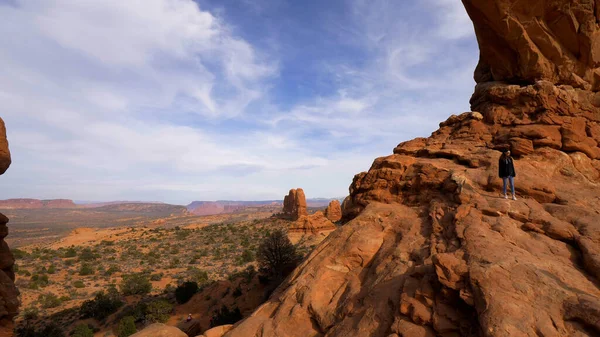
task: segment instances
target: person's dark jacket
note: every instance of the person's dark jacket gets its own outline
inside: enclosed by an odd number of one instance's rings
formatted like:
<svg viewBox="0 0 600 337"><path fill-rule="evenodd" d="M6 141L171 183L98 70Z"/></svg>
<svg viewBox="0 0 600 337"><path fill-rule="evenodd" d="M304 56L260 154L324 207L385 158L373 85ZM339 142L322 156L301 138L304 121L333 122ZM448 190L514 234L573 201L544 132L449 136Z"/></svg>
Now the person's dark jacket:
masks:
<svg viewBox="0 0 600 337"><path fill-rule="evenodd" d="M503 178L506 177L515 177L516 175L515 168L514 170L513 160L510 156L505 158L501 157L499 160L499 177Z"/></svg>

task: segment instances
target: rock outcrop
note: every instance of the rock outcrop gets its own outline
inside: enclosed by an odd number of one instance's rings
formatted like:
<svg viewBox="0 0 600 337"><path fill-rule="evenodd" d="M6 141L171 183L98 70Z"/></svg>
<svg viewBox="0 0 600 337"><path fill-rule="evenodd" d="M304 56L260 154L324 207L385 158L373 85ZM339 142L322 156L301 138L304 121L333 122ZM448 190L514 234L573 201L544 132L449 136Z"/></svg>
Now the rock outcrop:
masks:
<svg viewBox="0 0 600 337"><path fill-rule="evenodd" d="M327 231L327 234L336 228L335 224L325 216L323 212L318 211L313 214L309 215L305 215L301 217L289 226L288 227L289 232L293 233L310 234L319 234Z"/></svg>
<svg viewBox="0 0 600 337"><path fill-rule="evenodd" d="M284 197L283 208L282 212L284 217L293 220L298 220L302 216L308 215L307 210L306 198L304 192L301 188L296 189L291 189L288 195Z"/></svg>
<svg viewBox="0 0 600 337"><path fill-rule="evenodd" d="M14 267L15 259L4 239L8 234L8 229L7 224L9 220L7 217L0 213L0 333L12 330L12 319L17 315L20 302L18 298L19 293L14 283L15 279ZM4 122L0 118L0 174L4 174L11 162L10 155Z"/></svg>
<svg viewBox="0 0 600 337"><path fill-rule="evenodd" d="M223 326L218 326L210 329L204 332L204 334L198 337L221 337L226 333L233 328L233 325L221 325Z"/></svg>
<svg viewBox="0 0 600 337"><path fill-rule="evenodd" d="M4 122L0 117L0 174L5 173L11 163L11 159L6 134L6 130Z"/></svg>
<svg viewBox="0 0 600 337"><path fill-rule="evenodd" d="M527 1L503 0L462 0L473 22L480 48L480 61L475 74L475 80L479 83L493 81L504 81L517 84L527 83L532 84L539 80L545 80L558 85L569 85L583 89L596 91L600 89L600 29L598 23L600 19L599 4L594 0L567 1L563 0Z"/></svg>
<svg viewBox="0 0 600 337"><path fill-rule="evenodd" d="M324 212L325 215L330 221L335 222L340 221L342 218L342 212L340 202L337 200L332 200L327 207Z"/></svg>
<svg viewBox="0 0 600 337"><path fill-rule="evenodd" d="M192 319L188 321L184 319L177 324L177 328L182 331L189 337L193 337L198 336L201 332L201 325L200 321L196 319Z"/></svg>
<svg viewBox="0 0 600 337"><path fill-rule="evenodd" d="M150 325L142 330L130 336L133 337L187 337L187 335L176 327L170 326L160 323L155 323Z"/></svg>
<svg viewBox="0 0 600 337"><path fill-rule="evenodd" d="M225 337L261 336L266 337L366 336L377 337L423 336L484 336L489 337L600 336L600 137L600 97L597 93L596 54L599 6L590 0L562 1L462 0L474 22L481 50L481 61L476 71L477 86L471 101L472 111L450 117L429 137L401 143L390 156L376 159L369 171L355 176L342 209L346 224L329 235L254 314L237 325ZM501 180L497 177L500 149L509 148L515 153L517 201L500 198Z"/></svg>

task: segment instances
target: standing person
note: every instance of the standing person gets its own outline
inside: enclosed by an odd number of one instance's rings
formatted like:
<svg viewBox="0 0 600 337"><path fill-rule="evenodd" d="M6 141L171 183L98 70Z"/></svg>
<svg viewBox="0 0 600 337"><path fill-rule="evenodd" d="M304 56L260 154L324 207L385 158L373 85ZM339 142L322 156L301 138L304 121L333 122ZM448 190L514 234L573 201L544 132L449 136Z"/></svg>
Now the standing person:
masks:
<svg viewBox="0 0 600 337"><path fill-rule="evenodd" d="M507 181L509 181L512 193L512 200L517 200L516 197L514 183L514 178L516 174L513 163L513 159L510 155L510 150L505 150L501 156L499 160L499 175L503 180L503 190L504 198L507 199Z"/></svg>

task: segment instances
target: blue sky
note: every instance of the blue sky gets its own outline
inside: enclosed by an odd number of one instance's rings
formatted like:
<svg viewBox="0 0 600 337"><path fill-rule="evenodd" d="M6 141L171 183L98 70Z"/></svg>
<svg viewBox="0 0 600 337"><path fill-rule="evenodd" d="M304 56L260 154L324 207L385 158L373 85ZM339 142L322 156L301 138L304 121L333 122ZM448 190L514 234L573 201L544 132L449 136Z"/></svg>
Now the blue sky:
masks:
<svg viewBox="0 0 600 337"><path fill-rule="evenodd" d="M155 200L184 204L192 200L236 199L241 200L280 199L290 188L303 187L308 197L343 197L355 173L367 170L376 157L390 154L399 142L430 134L450 115L468 111L478 50L471 23L459 0L384 1L380 0L277 1L273 0L113 0L91 1L69 0L0 0L0 115L6 124L14 164L0 180L0 198L24 197L87 200Z"/></svg>

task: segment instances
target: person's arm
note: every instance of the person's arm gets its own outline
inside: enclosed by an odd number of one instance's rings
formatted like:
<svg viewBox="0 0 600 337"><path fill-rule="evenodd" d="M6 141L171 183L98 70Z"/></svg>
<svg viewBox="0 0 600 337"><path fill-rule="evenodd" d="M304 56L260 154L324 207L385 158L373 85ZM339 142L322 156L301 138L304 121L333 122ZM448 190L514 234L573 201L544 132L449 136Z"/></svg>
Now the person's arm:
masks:
<svg viewBox="0 0 600 337"><path fill-rule="evenodd" d="M516 171L514 165L514 160L513 162L512 157L510 163L513 173L513 177L516 177Z"/></svg>

